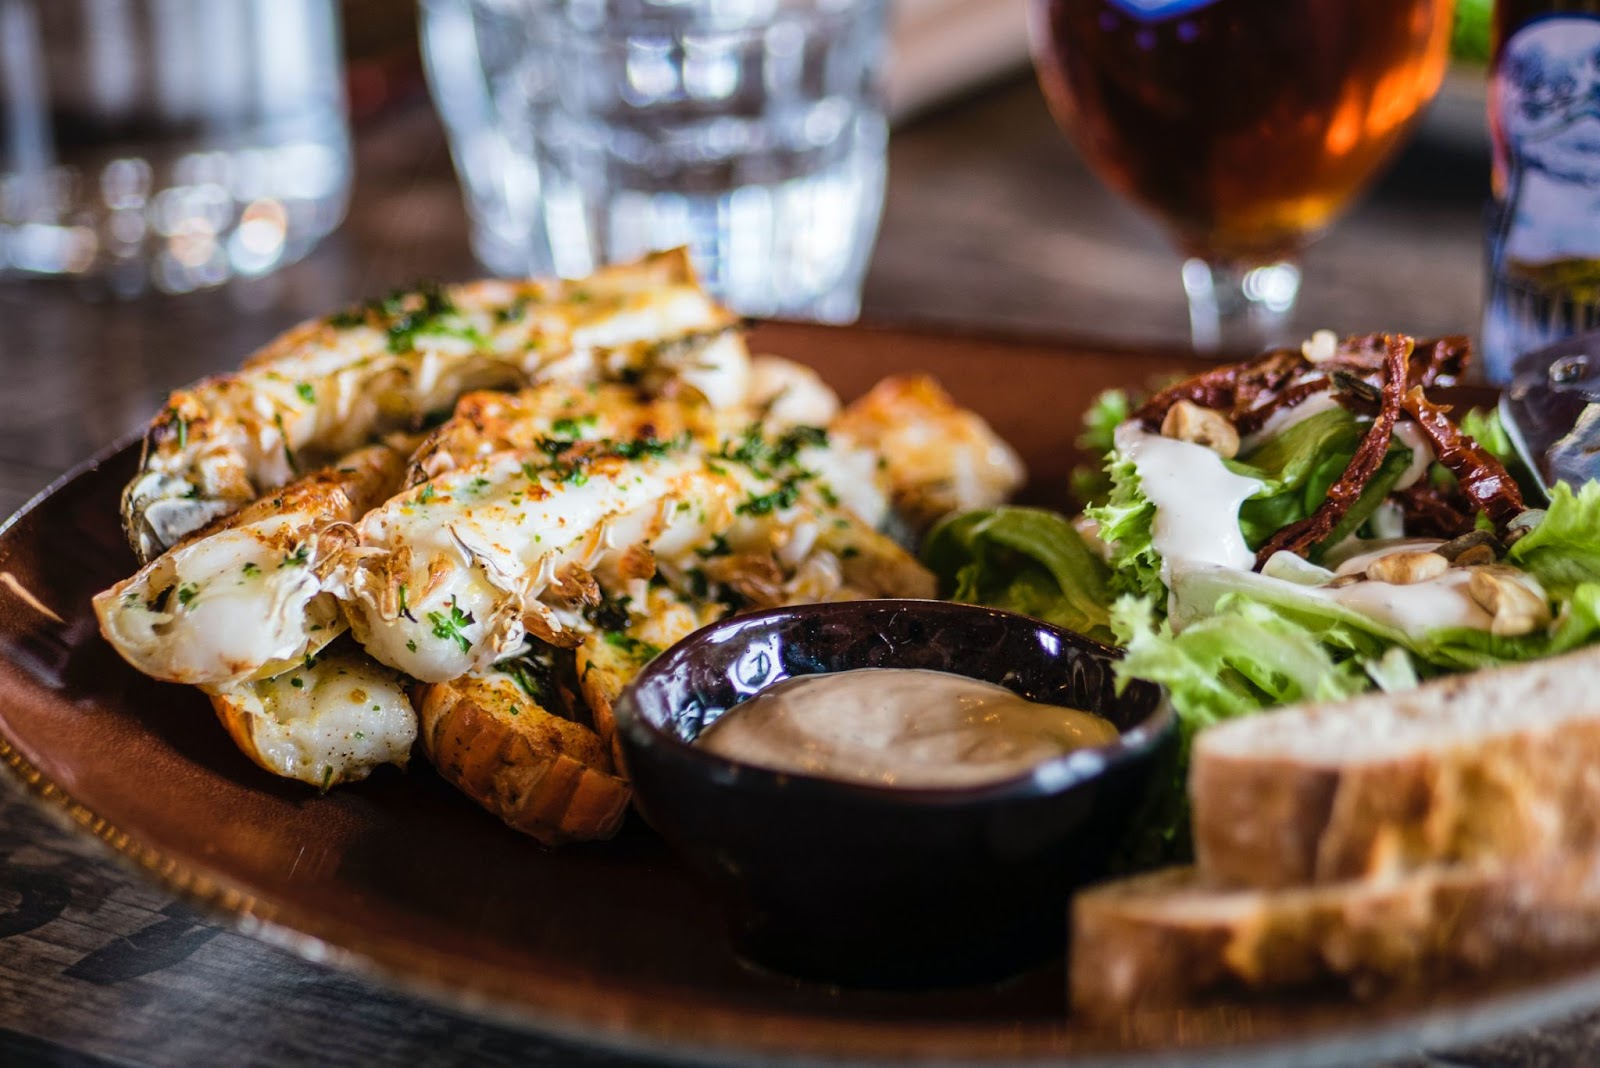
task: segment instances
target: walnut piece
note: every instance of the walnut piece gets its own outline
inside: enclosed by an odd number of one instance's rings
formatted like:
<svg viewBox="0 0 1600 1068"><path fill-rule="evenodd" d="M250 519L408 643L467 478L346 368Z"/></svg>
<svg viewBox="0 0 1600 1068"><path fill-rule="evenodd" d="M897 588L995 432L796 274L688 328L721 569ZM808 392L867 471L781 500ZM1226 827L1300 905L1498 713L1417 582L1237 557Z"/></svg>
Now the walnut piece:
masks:
<svg viewBox="0 0 1600 1068"><path fill-rule="evenodd" d="M1201 445L1210 449L1226 459L1236 457L1240 447L1239 434L1227 417L1221 412L1203 407L1189 400L1179 400L1170 407L1162 421L1160 431L1163 436Z"/></svg>
<svg viewBox="0 0 1600 1068"><path fill-rule="evenodd" d="M1496 636L1518 636L1531 633L1549 624L1552 617L1546 596L1535 580L1513 568L1502 566L1472 568L1467 591L1483 609L1494 616L1490 632Z"/></svg>
<svg viewBox="0 0 1600 1068"><path fill-rule="evenodd" d="M1399 551L1374 559L1365 570L1369 579L1394 585L1409 585L1437 578L1449 569L1450 564L1442 555L1429 551Z"/></svg>

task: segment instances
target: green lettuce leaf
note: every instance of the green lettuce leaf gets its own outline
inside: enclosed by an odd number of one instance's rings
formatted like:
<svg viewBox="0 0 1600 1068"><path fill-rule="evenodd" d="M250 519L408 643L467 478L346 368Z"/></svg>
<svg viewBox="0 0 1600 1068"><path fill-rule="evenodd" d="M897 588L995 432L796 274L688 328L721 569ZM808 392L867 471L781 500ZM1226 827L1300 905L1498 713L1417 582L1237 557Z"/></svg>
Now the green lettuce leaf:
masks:
<svg viewBox="0 0 1600 1068"><path fill-rule="evenodd" d="M1152 602L1130 597L1120 599L1112 609L1112 624L1127 653L1116 669L1121 685L1134 678L1158 682L1167 688L1179 723L1179 743L1170 766L1163 769L1135 820L1133 837L1119 850L1118 867L1129 871L1187 858L1190 848L1185 776L1194 735L1210 724L1301 699L1333 699L1360 692L1372 685L1357 663L1337 660L1323 644L1318 630L1300 625L1245 597L1229 594L1216 605L1215 614L1175 632L1168 623L1159 622Z"/></svg>
<svg viewBox="0 0 1600 1068"><path fill-rule="evenodd" d="M1557 483L1550 491L1550 499L1543 520L1511 547L1508 553L1509 562L1533 574L1552 595L1561 599L1581 583L1600 582L1600 482L1589 481L1576 494L1566 483Z"/></svg>
<svg viewBox="0 0 1600 1068"><path fill-rule="evenodd" d="M1463 414L1458 423L1460 429L1504 464L1510 464L1518 462L1515 448L1501 420L1498 410L1494 408L1473 408Z"/></svg>
<svg viewBox="0 0 1600 1068"><path fill-rule="evenodd" d="M1104 503L1085 509L1085 516L1097 524L1099 538L1110 547L1110 588L1117 593L1164 599L1166 588L1160 574L1162 561L1153 544L1153 525L1157 508L1143 492L1135 465L1130 459L1114 454L1106 469L1112 484L1110 495Z"/></svg>
<svg viewBox="0 0 1600 1068"><path fill-rule="evenodd" d="M1293 424L1228 465L1235 472L1260 479L1265 487L1240 508L1240 527L1250 548L1258 548L1280 529L1307 517L1318 507L1349 464L1367 428L1343 408L1331 408ZM1411 461L1412 451L1394 438L1380 467L1352 507L1318 547L1332 545L1361 527L1386 497Z"/></svg>
<svg viewBox="0 0 1600 1068"><path fill-rule="evenodd" d="M1107 643L1112 640L1108 607L1112 600L1109 569L1063 516L1037 508L1005 507L959 514L942 521L926 538L921 557L938 578L942 597L1025 613Z"/></svg>
<svg viewBox="0 0 1600 1068"><path fill-rule="evenodd" d="M1105 470L1105 457L1114 449L1114 434L1116 427L1129 418L1133 407L1133 400L1125 390L1113 389L1100 393L1083 416L1081 432L1075 440L1076 447L1095 459L1093 463L1075 465L1070 475L1072 492L1082 506L1103 502L1110 494L1112 483Z"/></svg>

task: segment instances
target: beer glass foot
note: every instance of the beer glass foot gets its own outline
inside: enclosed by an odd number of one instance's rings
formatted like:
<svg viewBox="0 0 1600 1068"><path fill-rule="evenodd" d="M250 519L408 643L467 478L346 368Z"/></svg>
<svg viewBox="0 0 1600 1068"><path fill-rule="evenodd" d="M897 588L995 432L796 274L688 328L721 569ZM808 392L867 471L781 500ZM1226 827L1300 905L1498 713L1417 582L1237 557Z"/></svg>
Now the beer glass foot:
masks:
<svg viewBox="0 0 1600 1068"><path fill-rule="evenodd" d="M1186 260L1181 275L1189 303L1192 343L1197 351L1207 354L1251 354L1288 341L1287 332L1301 284L1301 271L1297 264L1287 261L1250 265L1208 262L1198 257Z"/></svg>

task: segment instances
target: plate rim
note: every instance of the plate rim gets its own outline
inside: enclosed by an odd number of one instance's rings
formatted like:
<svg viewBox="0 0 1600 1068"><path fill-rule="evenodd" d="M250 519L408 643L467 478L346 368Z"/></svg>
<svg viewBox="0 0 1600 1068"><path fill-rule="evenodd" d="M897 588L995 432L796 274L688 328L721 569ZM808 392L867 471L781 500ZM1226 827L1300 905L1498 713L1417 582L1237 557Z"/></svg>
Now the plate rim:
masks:
<svg viewBox="0 0 1600 1068"><path fill-rule="evenodd" d="M1600 1005L1600 960L1558 976L1464 998L1452 1004L1401 1012L1375 1026L1337 1025L1305 1037L1280 1036L1195 1047L1123 1051L1047 1052L1009 1057L925 1058L909 1052L901 1055L796 1052L732 1043L708 1043L649 1029L607 1027L602 1014L576 1015L410 973L402 963L370 948L356 949L333 940L300 905L258 898L215 867L193 864L167 854L89 807L30 761L0 723L0 780L16 784L13 792L75 838L97 842L101 855L227 928L312 964L351 974L467 1018L607 1051L683 1064L742 1064L757 1056L764 1063L791 1065L904 1064L913 1056L921 1063L956 1065L1036 1066L1047 1063L1112 1068L1162 1068L1169 1065L1295 1065L1304 1068L1413 1053L1444 1044L1457 1047ZM0 545L27 518L72 484L138 445L144 436L142 430L120 438L67 469L0 522ZM893 324L874 323L819 329L881 334L958 336L977 341L1067 350L1073 339L907 328ZM817 329L817 324L774 321L773 326ZM1174 351L1144 348L1146 356L1172 355ZM1092 343L1098 351L1116 351L1118 347ZM269 904L273 916L262 915L261 904Z"/></svg>

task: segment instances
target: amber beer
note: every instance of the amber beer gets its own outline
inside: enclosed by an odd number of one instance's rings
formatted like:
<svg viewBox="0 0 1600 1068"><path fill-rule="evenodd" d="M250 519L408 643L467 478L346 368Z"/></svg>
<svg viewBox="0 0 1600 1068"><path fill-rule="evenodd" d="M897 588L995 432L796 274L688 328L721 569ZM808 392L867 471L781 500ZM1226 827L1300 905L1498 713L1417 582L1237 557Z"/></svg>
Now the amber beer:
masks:
<svg viewBox="0 0 1600 1068"><path fill-rule="evenodd" d="M1055 116L1104 179L1163 218L1187 253L1211 260L1264 263L1291 254L1330 222L1395 149L1418 112L1437 90L1446 67L1453 0L1033 0L1035 62Z"/></svg>

